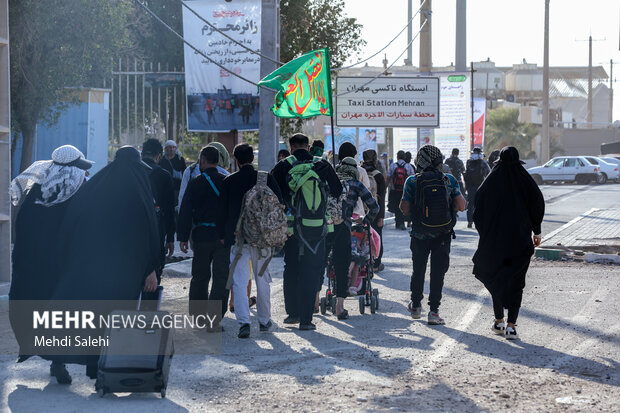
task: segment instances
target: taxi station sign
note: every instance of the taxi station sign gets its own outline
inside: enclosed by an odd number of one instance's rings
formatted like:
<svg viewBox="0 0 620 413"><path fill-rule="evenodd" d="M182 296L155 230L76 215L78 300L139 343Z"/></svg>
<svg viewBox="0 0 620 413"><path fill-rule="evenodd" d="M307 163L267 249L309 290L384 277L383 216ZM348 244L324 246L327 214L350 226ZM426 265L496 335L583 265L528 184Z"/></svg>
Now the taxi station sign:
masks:
<svg viewBox="0 0 620 413"><path fill-rule="evenodd" d="M342 127L419 127L432 128L439 127L439 102L440 82L438 77L399 77L395 76L374 78L370 77L339 77L336 82L336 125Z"/></svg>

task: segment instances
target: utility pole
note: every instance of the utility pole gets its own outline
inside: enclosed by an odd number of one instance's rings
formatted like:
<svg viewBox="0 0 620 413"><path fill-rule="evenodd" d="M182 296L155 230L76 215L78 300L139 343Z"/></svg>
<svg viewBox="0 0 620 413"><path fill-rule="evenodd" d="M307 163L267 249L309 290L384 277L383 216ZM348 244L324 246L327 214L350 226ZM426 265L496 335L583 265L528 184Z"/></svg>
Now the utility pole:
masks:
<svg viewBox="0 0 620 413"><path fill-rule="evenodd" d="M593 107L592 84L593 77L592 70L592 41L603 41L607 39L599 39L593 40L591 34L588 39L589 47L589 60L587 76L588 74L588 82L587 113L587 128L592 129L593 125Z"/></svg>
<svg viewBox="0 0 620 413"><path fill-rule="evenodd" d="M550 158L550 141L549 118L549 6L550 0L545 0L545 10L544 33L544 56L543 79L543 103L542 126L542 133L540 157L540 164L546 163Z"/></svg>
<svg viewBox="0 0 620 413"><path fill-rule="evenodd" d="M279 123L277 119L270 110L270 102L273 102L275 98L275 92L264 88L260 88L259 123L259 157L258 164L260 170L270 171L275 164L279 145ZM280 44L279 40L280 26L280 0L262 0L261 35L261 52L267 56L271 57L275 60L279 60L279 52ZM261 59L260 66L260 75L262 79L277 68L276 64L266 59Z"/></svg>
<svg viewBox="0 0 620 413"><path fill-rule="evenodd" d="M463 72L467 70L466 41L466 0L456 0L456 30L455 53L455 71L459 72Z"/></svg>
<svg viewBox="0 0 620 413"><path fill-rule="evenodd" d="M613 125L613 67L614 63L612 59L610 59L610 85L609 90L610 88L609 109L609 119L610 127L614 126Z"/></svg>
<svg viewBox="0 0 620 413"><path fill-rule="evenodd" d="M405 61L405 66L412 66L412 54L413 50L412 39L412 28L413 24L412 20L413 12L413 0L408 0L408 18L407 39L408 43L407 58Z"/></svg>
<svg viewBox="0 0 620 413"><path fill-rule="evenodd" d="M420 16L420 40L419 63L419 72L426 75L430 75L432 71L432 53L431 20L431 16L432 12L431 7L431 0L420 0L421 7ZM422 140L420 128L417 128L417 149L421 147Z"/></svg>

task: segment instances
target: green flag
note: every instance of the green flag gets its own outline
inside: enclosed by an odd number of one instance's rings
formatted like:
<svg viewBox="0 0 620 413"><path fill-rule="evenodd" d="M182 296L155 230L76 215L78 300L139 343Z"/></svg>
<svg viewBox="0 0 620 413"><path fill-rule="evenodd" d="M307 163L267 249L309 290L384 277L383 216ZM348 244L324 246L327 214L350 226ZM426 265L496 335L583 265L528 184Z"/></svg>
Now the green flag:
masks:
<svg viewBox="0 0 620 413"><path fill-rule="evenodd" d="M259 84L277 90L274 106L270 109L277 116L283 118L308 118L320 115L330 116L332 112L332 97L329 50L326 48L313 51L289 62L261 80Z"/></svg>

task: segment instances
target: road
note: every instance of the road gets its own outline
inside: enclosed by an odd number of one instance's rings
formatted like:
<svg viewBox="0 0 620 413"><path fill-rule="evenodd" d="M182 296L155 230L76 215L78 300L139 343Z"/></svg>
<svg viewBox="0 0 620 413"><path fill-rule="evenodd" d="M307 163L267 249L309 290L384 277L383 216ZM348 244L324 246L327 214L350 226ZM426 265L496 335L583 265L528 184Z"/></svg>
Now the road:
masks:
<svg viewBox="0 0 620 413"><path fill-rule="evenodd" d="M620 288L618 267L576 263L532 261L518 325L522 340L510 342L489 332L493 316L489 294L471 274L471 258L476 247L477 233L459 221L452 250L451 267L446 277L441 313L448 323L444 326L428 326L423 320L413 321L406 311L411 264L408 235L389 226L385 231L386 269L374 278L382 296L379 313L359 315L356 301L345 302L353 317L343 322L330 315L316 317L317 332L303 332L283 326L282 276L274 273L272 288L273 318L278 327L273 333L260 333L254 320L251 340L236 339L237 324L229 314L224 322L223 351L218 356L178 354L174 357L167 397L164 401L154 394L119 394L98 398L80 366L69 366L75 382L66 388L49 379L47 362L33 359L16 366L11 355L0 356L0 411L95 412L272 411L276 412L363 411L569 411L617 411L620 380L620 321ZM620 184L599 187L547 186L542 189L549 204L544 229L546 233L593 207L604 207L620 200ZM189 280L184 277L164 278L167 299L186 297ZM275 261L271 268L281 267L281 261Z"/></svg>

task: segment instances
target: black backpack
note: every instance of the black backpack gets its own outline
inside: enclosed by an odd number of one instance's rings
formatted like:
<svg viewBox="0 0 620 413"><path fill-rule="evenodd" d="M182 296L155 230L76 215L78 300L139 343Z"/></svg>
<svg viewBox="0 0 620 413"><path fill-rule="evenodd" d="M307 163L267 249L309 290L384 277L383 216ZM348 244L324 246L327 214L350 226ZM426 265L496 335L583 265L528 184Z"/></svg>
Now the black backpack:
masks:
<svg viewBox="0 0 620 413"><path fill-rule="evenodd" d="M466 170L464 174L465 184L468 186L472 186L479 187L483 182L485 177L483 171L482 160L468 160L466 167Z"/></svg>
<svg viewBox="0 0 620 413"><path fill-rule="evenodd" d="M456 221L449 190L449 180L447 176L440 171L434 170L416 174L416 181L415 198L412 209L412 220L414 227L415 233L433 235L451 233Z"/></svg>

